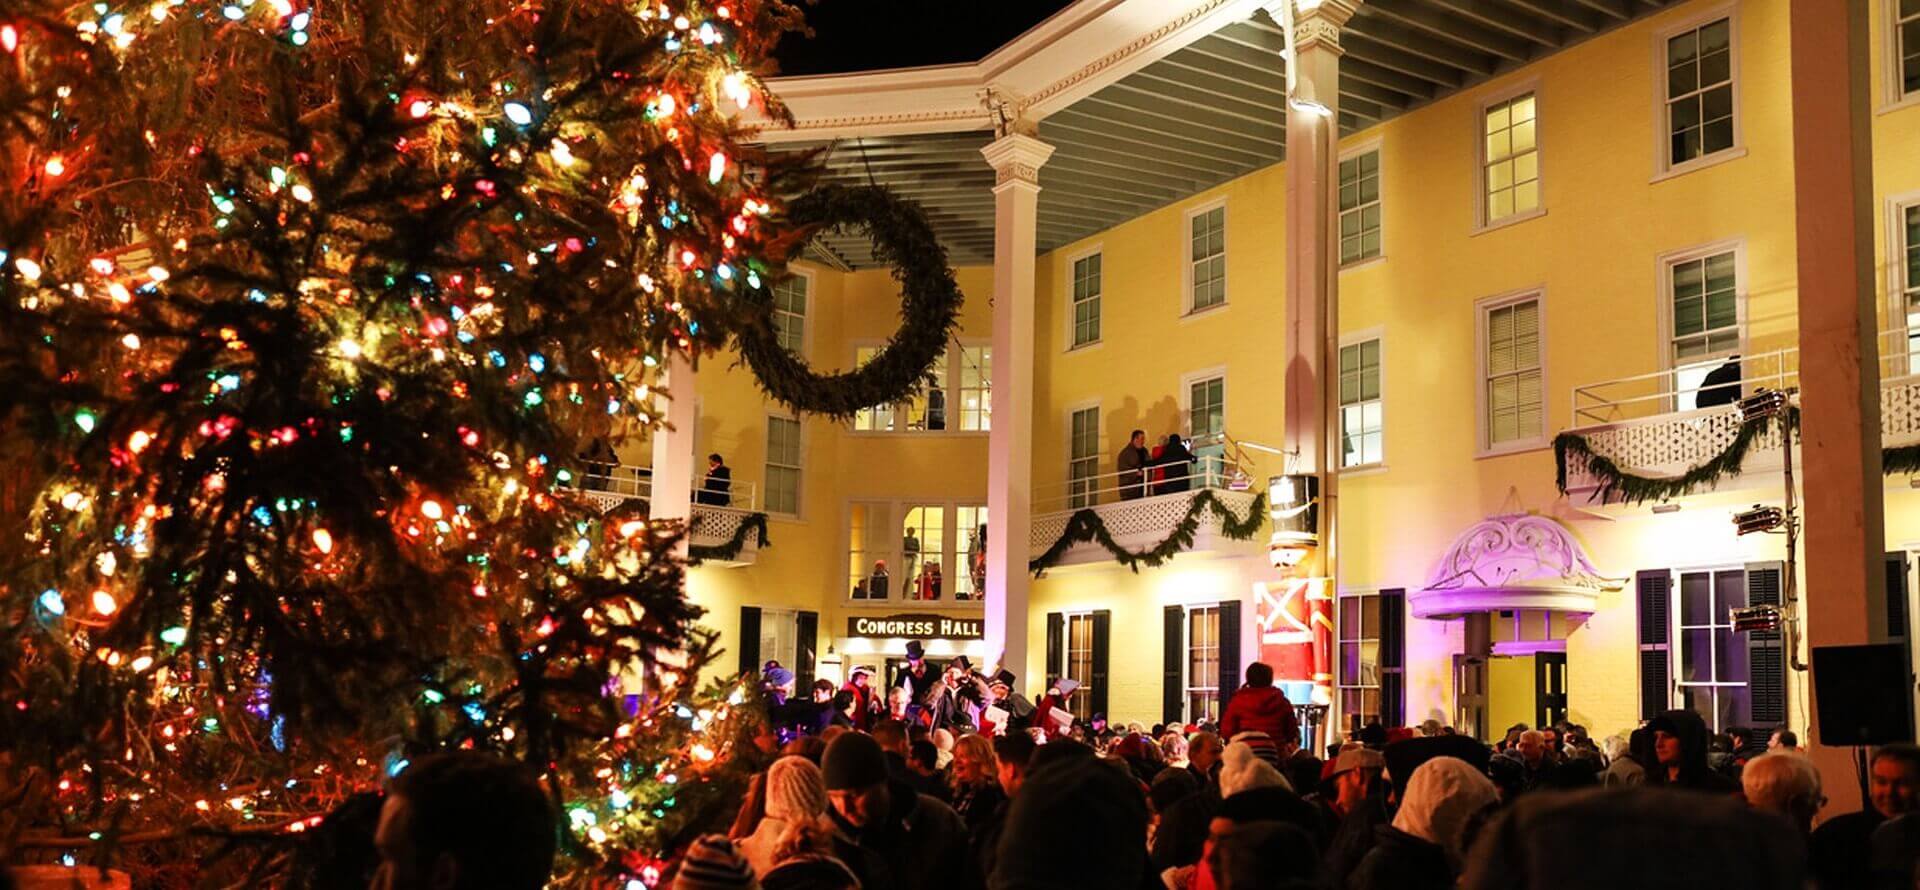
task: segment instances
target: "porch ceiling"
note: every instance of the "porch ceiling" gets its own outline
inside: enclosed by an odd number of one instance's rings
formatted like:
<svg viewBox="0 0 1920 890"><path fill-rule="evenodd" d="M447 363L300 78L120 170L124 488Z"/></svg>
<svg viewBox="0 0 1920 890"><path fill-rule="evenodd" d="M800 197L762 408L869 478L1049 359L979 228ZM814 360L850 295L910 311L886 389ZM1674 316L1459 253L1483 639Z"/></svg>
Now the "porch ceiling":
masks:
<svg viewBox="0 0 1920 890"><path fill-rule="evenodd" d="M1040 173L1038 248L1049 251L1285 158L1285 82L1282 29L1264 13L1214 30L1041 120L1039 136L1057 149ZM1344 134L1356 132L1664 8L1668 0L1367 0L1343 30L1339 119ZM821 150L828 181L884 184L925 206L957 266L992 263L993 174L979 153L992 134L978 130L782 144L781 150ZM813 246L820 259L854 268L874 265L869 245L859 232L826 232Z"/></svg>

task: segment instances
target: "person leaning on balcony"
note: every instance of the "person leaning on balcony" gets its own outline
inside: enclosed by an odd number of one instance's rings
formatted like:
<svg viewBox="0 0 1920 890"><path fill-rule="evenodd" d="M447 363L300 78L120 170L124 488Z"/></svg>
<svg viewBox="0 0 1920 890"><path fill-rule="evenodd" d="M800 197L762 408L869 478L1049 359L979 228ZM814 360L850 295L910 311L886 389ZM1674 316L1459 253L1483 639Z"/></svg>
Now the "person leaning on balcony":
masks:
<svg viewBox="0 0 1920 890"><path fill-rule="evenodd" d="M1154 487L1154 494L1182 492L1189 490L1192 466L1196 459L1184 440L1177 434L1168 434L1157 462L1162 471L1161 480Z"/></svg>
<svg viewBox="0 0 1920 890"><path fill-rule="evenodd" d="M718 453L711 453L709 457L709 468L700 490L696 496L696 503L704 505L727 506L730 501L731 477L730 468L725 465L722 456Z"/></svg>
<svg viewBox="0 0 1920 890"><path fill-rule="evenodd" d="M1145 446L1146 436L1144 430L1134 429L1131 434L1128 442L1120 451L1116 459L1116 466L1119 472L1118 476L1119 494L1122 499L1136 499L1145 494L1145 471L1151 459L1148 450Z"/></svg>

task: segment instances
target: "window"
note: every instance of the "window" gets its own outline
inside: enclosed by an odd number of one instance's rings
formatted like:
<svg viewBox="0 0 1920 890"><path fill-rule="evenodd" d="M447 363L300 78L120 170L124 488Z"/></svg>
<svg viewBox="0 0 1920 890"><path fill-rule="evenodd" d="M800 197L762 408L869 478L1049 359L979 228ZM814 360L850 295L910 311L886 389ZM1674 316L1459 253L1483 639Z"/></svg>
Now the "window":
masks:
<svg viewBox="0 0 1920 890"><path fill-rule="evenodd" d="M911 600L941 601L946 595L945 567L943 560L947 550L946 507L942 505L911 505L905 508L901 540L901 564L906 585L902 589L903 598Z"/></svg>
<svg viewBox="0 0 1920 890"><path fill-rule="evenodd" d="M991 346L950 346L936 361L932 370L932 383L900 402L861 409L855 414L853 430L872 432L938 432L950 430L985 431L990 428L991 402ZM855 352L856 368L873 359L883 347L858 347Z"/></svg>
<svg viewBox="0 0 1920 890"><path fill-rule="evenodd" d="M1188 435L1195 439L1204 439L1224 432L1224 376L1215 376L1191 381L1188 385Z"/></svg>
<svg viewBox="0 0 1920 890"><path fill-rule="evenodd" d="M1352 723L1357 717L1360 725L1380 720L1382 716L1380 670L1380 597L1374 592L1343 593L1338 598L1337 633L1337 680L1340 711Z"/></svg>
<svg viewBox="0 0 1920 890"><path fill-rule="evenodd" d="M1098 406L1073 411L1070 418L1069 495L1069 508L1077 509L1094 505L1097 501L1099 448L1098 437Z"/></svg>
<svg viewBox="0 0 1920 890"><path fill-rule="evenodd" d="M1893 39L1896 85L1894 99L1920 94L1920 0L1898 0L1894 8Z"/></svg>
<svg viewBox="0 0 1920 890"><path fill-rule="evenodd" d="M988 516L987 507L980 505L967 505L956 508L955 542L957 546L954 563L955 569L949 582L954 591L954 599L958 601L983 600L986 589L986 539Z"/></svg>
<svg viewBox="0 0 1920 890"><path fill-rule="evenodd" d="M782 347L797 354L805 352L805 323L807 311L810 278L802 274L795 274L774 286L772 321L777 343Z"/></svg>
<svg viewBox="0 0 1920 890"><path fill-rule="evenodd" d="M1740 568L1714 571L1683 572L1678 575L1676 606L1679 650L1673 665L1682 706L1697 711L1716 732L1744 722L1749 711L1749 650L1746 640L1732 628L1730 610L1747 605L1746 572Z"/></svg>
<svg viewBox="0 0 1920 890"><path fill-rule="evenodd" d="M1185 681L1186 721L1195 723L1215 721L1220 715L1220 689L1221 625L1219 607L1211 606L1188 606L1186 613L1187 655Z"/></svg>
<svg viewBox="0 0 1920 890"><path fill-rule="evenodd" d="M1901 300L1907 333L1908 373L1920 373L1920 202L1899 209L1895 225L1898 248L1895 263L1903 271L1897 284L1901 289ZM1919 5L1920 0L1910 0Z"/></svg>
<svg viewBox="0 0 1920 890"><path fill-rule="evenodd" d="M1081 686L1069 696L1069 708L1080 721L1089 720L1093 711L1093 679L1095 675L1094 614L1070 614L1066 616L1065 633L1066 676L1080 681Z"/></svg>
<svg viewBox="0 0 1920 890"><path fill-rule="evenodd" d="M1489 449L1527 444L1542 438L1544 427L1544 388L1540 336L1540 298L1534 296L1483 307L1484 430L1483 445Z"/></svg>
<svg viewBox="0 0 1920 890"><path fill-rule="evenodd" d="M760 612L757 660L762 663L771 659L790 669L798 664L799 647L797 620L799 616L797 610L762 608Z"/></svg>
<svg viewBox="0 0 1920 890"><path fill-rule="evenodd" d="M1735 147L1733 47L1731 18L1720 18L1666 38L1665 70L1666 78L1665 108L1668 143L1665 159L1666 167L1677 167Z"/></svg>
<svg viewBox="0 0 1920 890"><path fill-rule="evenodd" d="M1226 300L1225 273L1224 204L1190 215L1189 288L1188 312L1197 312L1224 304Z"/></svg>
<svg viewBox="0 0 1920 890"><path fill-rule="evenodd" d="M1484 112L1485 146L1483 174L1484 200L1484 223L1489 224L1536 211L1541 207L1539 154L1535 94L1530 92L1487 106Z"/></svg>
<svg viewBox="0 0 1920 890"><path fill-rule="evenodd" d="M799 514L802 458L801 437L801 425L797 419L781 417L768 417L768 426L765 480L765 501L768 512L795 515Z"/></svg>
<svg viewBox="0 0 1920 890"><path fill-rule="evenodd" d="M1101 337L1101 298L1102 290L1101 277L1102 255L1097 252L1075 260L1072 265L1072 294L1073 326L1071 346L1078 347L1099 341Z"/></svg>
<svg viewBox="0 0 1920 890"><path fill-rule="evenodd" d="M1376 257L1381 254L1381 204L1379 182L1379 150L1375 149L1341 161L1338 168L1339 180L1339 208L1340 260L1342 265Z"/></svg>
<svg viewBox="0 0 1920 890"><path fill-rule="evenodd" d="M1383 426L1381 393L1380 338L1373 338L1342 347L1340 351L1340 408L1342 447L1342 467L1352 467L1380 463L1383 459Z"/></svg>
<svg viewBox="0 0 1920 890"><path fill-rule="evenodd" d="M1704 395L1698 391L1708 374L1739 351L1740 337L1736 252L1730 250L1672 260L1667 265L1667 276L1670 341L1668 359L1675 375L1674 393Z"/></svg>
<svg viewBox="0 0 1920 890"><path fill-rule="evenodd" d="M850 507L850 550L849 573L851 591L850 598L854 600L887 600L893 592L893 583L889 566L898 564L892 553L894 543L889 504L885 502L855 502Z"/></svg>

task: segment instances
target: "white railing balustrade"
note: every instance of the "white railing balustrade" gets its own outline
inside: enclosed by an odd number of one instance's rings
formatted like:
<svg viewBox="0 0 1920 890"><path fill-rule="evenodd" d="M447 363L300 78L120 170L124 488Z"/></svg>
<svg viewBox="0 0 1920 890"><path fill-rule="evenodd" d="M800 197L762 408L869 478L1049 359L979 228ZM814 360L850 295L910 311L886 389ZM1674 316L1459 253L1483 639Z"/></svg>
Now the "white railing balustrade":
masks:
<svg viewBox="0 0 1920 890"><path fill-rule="evenodd" d="M577 488L590 492L602 492L625 499L651 500L652 495L652 468L626 465L604 464L589 464L579 478ZM693 484L692 501L696 504L727 507L751 512L756 509L757 487L751 482L733 479L727 492L709 492L703 490L704 474L696 474Z"/></svg>
<svg viewBox="0 0 1920 890"><path fill-rule="evenodd" d="M1035 514L1079 509L1164 494L1205 489L1228 490L1248 490L1258 486L1239 464L1222 456L1210 455L1186 464L1151 466L1139 471L1115 472L1083 476L1063 482L1033 487L1033 510ZM1160 479L1155 478L1155 470L1162 471Z"/></svg>

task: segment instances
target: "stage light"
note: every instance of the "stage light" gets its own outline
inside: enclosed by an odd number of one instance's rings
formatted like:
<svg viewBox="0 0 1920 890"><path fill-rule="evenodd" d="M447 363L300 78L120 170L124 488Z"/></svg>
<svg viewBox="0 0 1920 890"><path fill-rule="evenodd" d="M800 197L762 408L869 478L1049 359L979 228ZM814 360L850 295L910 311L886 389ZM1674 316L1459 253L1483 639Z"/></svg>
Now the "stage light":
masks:
<svg viewBox="0 0 1920 890"><path fill-rule="evenodd" d="M1784 511L1780 507L1756 505L1752 508L1735 514L1732 519L1740 536L1756 532L1768 532L1776 530L1785 524L1786 519Z"/></svg>

